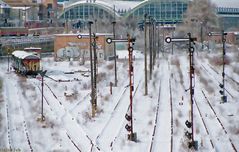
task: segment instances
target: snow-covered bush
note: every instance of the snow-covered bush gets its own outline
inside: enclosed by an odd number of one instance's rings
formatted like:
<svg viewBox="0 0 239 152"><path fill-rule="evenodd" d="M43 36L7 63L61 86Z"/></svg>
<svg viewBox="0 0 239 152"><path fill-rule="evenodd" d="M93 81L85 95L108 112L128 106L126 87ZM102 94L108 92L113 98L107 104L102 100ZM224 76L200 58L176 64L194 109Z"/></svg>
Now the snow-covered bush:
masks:
<svg viewBox="0 0 239 152"><path fill-rule="evenodd" d="M114 64L108 64L107 67L108 70L112 70L114 68Z"/></svg>

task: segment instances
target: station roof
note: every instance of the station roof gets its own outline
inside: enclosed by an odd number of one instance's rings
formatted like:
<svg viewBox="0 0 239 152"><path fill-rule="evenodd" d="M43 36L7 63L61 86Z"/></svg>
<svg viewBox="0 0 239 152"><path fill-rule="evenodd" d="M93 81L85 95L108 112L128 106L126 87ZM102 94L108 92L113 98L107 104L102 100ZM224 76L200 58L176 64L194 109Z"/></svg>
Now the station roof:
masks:
<svg viewBox="0 0 239 152"><path fill-rule="evenodd" d="M212 0L210 1L216 5L216 7L229 8L239 8L239 0Z"/></svg>

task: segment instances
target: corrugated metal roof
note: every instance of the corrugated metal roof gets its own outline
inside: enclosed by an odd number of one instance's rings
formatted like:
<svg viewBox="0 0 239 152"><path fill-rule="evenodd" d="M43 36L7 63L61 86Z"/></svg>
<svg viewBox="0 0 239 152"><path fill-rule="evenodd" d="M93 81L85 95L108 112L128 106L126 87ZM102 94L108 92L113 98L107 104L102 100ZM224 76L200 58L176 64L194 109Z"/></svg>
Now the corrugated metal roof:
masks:
<svg viewBox="0 0 239 152"><path fill-rule="evenodd" d="M239 0L212 0L210 1L216 5L216 7L231 8L239 8Z"/></svg>

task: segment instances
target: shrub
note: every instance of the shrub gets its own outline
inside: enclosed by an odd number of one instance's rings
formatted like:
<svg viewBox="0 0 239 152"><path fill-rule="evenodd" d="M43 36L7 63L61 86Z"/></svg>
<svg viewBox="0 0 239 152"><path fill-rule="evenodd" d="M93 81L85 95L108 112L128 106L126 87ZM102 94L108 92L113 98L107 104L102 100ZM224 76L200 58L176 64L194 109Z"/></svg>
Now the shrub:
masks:
<svg viewBox="0 0 239 152"><path fill-rule="evenodd" d="M108 64L107 67L108 70L112 70L114 68L114 64Z"/></svg>
<svg viewBox="0 0 239 152"><path fill-rule="evenodd" d="M101 81L106 79L106 73L99 73L97 76L97 83Z"/></svg>

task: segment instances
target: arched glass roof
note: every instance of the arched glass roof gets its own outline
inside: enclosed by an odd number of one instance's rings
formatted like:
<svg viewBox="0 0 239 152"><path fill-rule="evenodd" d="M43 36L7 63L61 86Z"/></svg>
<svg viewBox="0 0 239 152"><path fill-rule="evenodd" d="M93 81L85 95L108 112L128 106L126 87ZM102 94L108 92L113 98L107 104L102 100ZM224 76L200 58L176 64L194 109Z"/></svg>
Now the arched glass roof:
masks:
<svg viewBox="0 0 239 152"><path fill-rule="evenodd" d="M98 1L97 1L94 3L89 3L81 1L71 4L64 9L63 13L60 14L59 17L61 19L80 20L79 19L85 20L92 19L90 20L97 19L101 18L100 19L104 18L109 19L113 19L114 17L114 12L113 8L106 3ZM118 13L115 12L115 17L119 17Z"/></svg>
<svg viewBox="0 0 239 152"><path fill-rule="evenodd" d="M182 14L187 10L188 2L184 0L153 0L149 1L145 1L130 11L125 17L127 19L132 19L143 20L144 18L144 14L148 14L147 15L152 17L158 22L166 23L170 22L169 23L181 22L182 20Z"/></svg>

